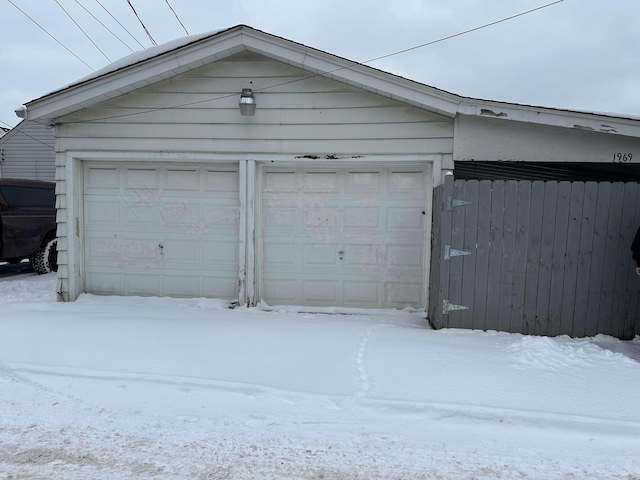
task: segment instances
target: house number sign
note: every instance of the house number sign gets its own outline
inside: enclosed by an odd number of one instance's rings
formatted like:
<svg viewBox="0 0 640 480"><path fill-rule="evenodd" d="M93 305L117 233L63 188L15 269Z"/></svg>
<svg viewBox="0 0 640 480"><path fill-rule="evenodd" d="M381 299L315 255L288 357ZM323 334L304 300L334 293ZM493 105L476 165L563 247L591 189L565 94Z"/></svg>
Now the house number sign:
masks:
<svg viewBox="0 0 640 480"><path fill-rule="evenodd" d="M618 163L627 162L631 161L633 157L633 153L614 153L613 156L613 162Z"/></svg>

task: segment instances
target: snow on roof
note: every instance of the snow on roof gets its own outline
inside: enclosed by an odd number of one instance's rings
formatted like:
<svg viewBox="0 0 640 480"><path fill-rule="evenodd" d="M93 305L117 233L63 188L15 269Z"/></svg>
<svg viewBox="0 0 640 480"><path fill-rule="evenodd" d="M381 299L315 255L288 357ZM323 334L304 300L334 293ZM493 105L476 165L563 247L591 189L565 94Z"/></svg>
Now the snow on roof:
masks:
<svg viewBox="0 0 640 480"><path fill-rule="evenodd" d="M65 86L52 91L40 97L41 98L46 97L53 94L82 84L103 76L117 71L140 63L150 59L179 49L187 45L192 44L213 36L229 29L221 29L192 35L175 39L165 43L132 53L84 77Z"/></svg>

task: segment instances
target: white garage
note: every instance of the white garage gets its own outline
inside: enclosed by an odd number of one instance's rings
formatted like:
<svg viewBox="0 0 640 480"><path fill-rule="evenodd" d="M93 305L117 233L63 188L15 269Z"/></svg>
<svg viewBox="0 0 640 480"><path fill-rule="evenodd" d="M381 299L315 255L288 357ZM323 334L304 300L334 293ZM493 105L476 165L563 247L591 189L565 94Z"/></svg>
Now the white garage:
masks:
<svg viewBox="0 0 640 480"><path fill-rule="evenodd" d="M235 299L238 294L239 206L238 165L172 165L88 162L84 166L84 263L86 271L86 290L90 293L116 295L197 296Z"/></svg>
<svg viewBox="0 0 640 480"><path fill-rule="evenodd" d="M384 308L422 305L425 300L425 277L427 216L427 192L431 192L431 171L422 165L406 166L391 167L327 168L265 168L261 176L261 220L259 254L259 293L268 303L277 304Z"/></svg>
<svg viewBox="0 0 640 480"><path fill-rule="evenodd" d="M452 168L454 121L460 97L241 25L219 32L191 37L130 56L78 82L27 104L24 115L55 127L58 224L58 299L73 302L81 293L220 298L244 304L299 305L314 307L398 308L427 308L433 188L441 182L445 169Z"/></svg>

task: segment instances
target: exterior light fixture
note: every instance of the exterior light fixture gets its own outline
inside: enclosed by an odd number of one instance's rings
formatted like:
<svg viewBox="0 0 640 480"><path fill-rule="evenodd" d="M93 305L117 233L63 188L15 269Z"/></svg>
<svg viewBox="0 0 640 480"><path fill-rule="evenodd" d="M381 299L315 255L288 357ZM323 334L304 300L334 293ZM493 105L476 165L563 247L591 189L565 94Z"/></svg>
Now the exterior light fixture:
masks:
<svg viewBox="0 0 640 480"><path fill-rule="evenodd" d="M243 88L240 99L239 106L241 115L246 116L254 116L256 108L256 101L252 89L248 88Z"/></svg>

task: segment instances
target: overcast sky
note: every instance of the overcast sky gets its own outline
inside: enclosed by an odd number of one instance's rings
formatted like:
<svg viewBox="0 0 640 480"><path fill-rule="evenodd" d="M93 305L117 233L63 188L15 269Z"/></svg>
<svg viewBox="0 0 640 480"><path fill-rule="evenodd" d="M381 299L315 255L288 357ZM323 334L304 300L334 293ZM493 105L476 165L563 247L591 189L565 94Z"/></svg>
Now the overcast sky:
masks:
<svg viewBox="0 0 640 480"><path fill-rule="evenodd" d="M552 107L640 115L640 0L565 0L560 3L487 28L371 63L374 67L464 96ZM187 34L170 9L169 3L190 34L212 31L243 24L352 60L362 62L490 23L547 4L551 0L170 0L130 0L154 40L160 44ZM11 0L72 52L67 51L11 4L9 0L0 0L0 16L3 34L0 44L0 126L15 125L19 120L13 112L20 105L85 76L130 53L153 45L125 0ZM116 34L110 33L81 7L87 9ZM86 37L59 5L63 6L91 39ZM102 8L100 3L127 29L129 34Z"/></svg>

